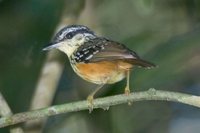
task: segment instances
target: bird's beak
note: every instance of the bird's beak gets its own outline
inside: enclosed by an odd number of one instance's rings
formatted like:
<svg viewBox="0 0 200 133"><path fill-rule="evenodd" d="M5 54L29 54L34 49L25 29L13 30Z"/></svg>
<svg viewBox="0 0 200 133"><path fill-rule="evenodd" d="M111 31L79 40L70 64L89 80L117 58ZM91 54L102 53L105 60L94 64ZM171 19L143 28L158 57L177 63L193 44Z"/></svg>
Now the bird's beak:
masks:
<svg viewBox="0 0 200 133"><path fill-rule="evenodd" d="M56 49L60 47L62 43L50 43L49 46L46 47L41 50L45 51L55 49Z"/></svg>

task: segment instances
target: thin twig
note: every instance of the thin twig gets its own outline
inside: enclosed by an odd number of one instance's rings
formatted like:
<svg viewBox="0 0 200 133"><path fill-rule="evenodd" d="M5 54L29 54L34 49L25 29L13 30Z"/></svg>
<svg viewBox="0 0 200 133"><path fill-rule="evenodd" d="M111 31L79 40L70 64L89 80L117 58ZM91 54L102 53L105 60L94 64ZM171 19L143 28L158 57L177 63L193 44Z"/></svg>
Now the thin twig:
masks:
<svg viewBox="0 0 200 133"><path fill-rule="evenodd" d="M170 101L182 103L194 106L200 108L200 96L198 96L187 94L177 92L161 91L162 90L149 89L148 91L138 92L131 93L129 96L124 95L124 94L95 99L94 102L94 108L103 108L104 110L109 109L110 106L116 105L129 102L130 101L136 101L151 100L155 100ZM86 101L77 101L79 102L74 102L61 105L57 105L46 108L41 109L28 112L20 113L10 116L4 117L0 119L0 127L4 127L7 126L12 125L30 120L43 118L44 117L60 114L64 113L75 112L88 109L88 102Z"/></svg>
<svg viewBox="0 0 200 133"><path fill-rule="evenodd" d="M4 117L9 116L13 115L12 114L12 112L5 99L1 93L0 91L0 116ZM10 133L24 133L24 130L23 132L22 128L18 127L13 127L10 129Z"/></svg>

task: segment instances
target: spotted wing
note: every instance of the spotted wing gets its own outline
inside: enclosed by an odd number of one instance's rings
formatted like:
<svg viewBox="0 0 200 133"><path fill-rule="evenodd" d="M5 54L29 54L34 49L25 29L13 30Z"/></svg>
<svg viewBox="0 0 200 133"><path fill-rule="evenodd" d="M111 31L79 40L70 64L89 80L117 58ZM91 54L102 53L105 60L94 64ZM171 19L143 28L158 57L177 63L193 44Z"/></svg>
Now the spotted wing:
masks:
<svg viewBox="0 0 200 133"><path fill-rule="evenodd" d="M74 55L74 59L78 62L91 63L103 61L107 61L122 60L130 63L133 64L145 67L150 67L154 66L153 64L143 60L133 51L132 51L123 45L119 43L103 38L94 38L96 39L92 39L84 44L85 45L80 46Z"/></svg>

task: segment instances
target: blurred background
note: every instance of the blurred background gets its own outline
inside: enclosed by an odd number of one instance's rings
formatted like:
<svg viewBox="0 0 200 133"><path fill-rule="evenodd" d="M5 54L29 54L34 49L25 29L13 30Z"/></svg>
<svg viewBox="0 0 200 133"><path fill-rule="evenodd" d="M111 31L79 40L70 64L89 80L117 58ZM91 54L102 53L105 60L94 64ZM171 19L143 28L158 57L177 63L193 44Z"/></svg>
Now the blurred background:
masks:
<svg viewBox="0 0 200 133"><path fill-rule="evenodd" d="M14 113L23 112L29 110L33 98L44 67L48 62L47 58L55 56L61 67L61 74L57 75L59 83L55 85L56 91L52 92L51 105L66 103L85 99L95 86L79 78L72 70L66 55L55 50L52 54L42 51L43 47L47 46L57 29L66 25L74 23L82 24L86 25L98 33L111 39L122 43L139 54L143 58L157 64L159 68L148 70L137 68L131 73L131 85L132 91L143 91L152 88L163 90L183 92L196 95L200 95L200 13L200 0L128 0L124 1L120 0L61 0L57 1L53 0L0 0L0 91L3 95ZM107 110L99 109L95 110L90 114L86 111L65 114L49 117L42 127L39 126L40 132L49 133L108 133L197 133L200 129L200 109L190 106L177 103L154 101L143 101L141 102L135 102L132 106L122 105L111 107ZM121 82L107 86L98 93L96 97L102 97L124 93L125 79ZM2 128L0 133L8 133L10 128ZM54 69L49 70L54 72Z"/></svg>

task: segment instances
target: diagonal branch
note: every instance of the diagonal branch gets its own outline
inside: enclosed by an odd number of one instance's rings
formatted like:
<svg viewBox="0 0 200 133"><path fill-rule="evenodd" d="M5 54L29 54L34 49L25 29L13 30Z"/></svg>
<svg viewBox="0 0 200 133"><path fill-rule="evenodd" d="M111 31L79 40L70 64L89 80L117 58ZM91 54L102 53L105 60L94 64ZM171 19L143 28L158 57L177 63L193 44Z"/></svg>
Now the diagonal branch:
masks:
<svg viewBox="0 0 200 133"><path fill-rule="evenodd" d="M186 104L200 108L200 96L198 96L187 94L177 92L173 92L157 90L156 90L152 88L147 91L138 92L132 93L128 96L124 95L124 94L95 99L94 102L94 108L103 108L104 110L109 109L110 106L116 105L129 102L130 101L134 101L155 100L170 101L177 102ZM77 101L79 102L74 102L65 104L52 106L50 107L37 110L33 110L33 111L15 114L13 116L9 116L3 117L0 120L0 127L4 127L7 126L12 125L30 120L43 118L44 117L60 114L64 113L75 112L88 109L88 105L87 101Z"/></svg>
<svg viewBox="0 0 200 133"><path fill-rule="evenodd" d="M0 91L0 116L4 117L3 116L5 117L6 116L11 116L12 114L12 112L5 99L1 93ZM24 133L24 132L21 127L13 127L10 129L10 133Z"/></svg>

